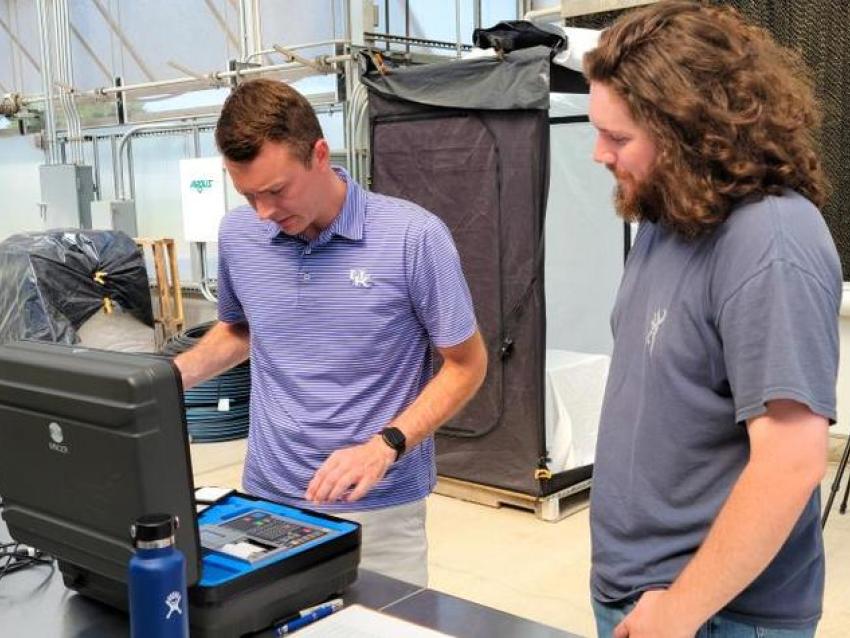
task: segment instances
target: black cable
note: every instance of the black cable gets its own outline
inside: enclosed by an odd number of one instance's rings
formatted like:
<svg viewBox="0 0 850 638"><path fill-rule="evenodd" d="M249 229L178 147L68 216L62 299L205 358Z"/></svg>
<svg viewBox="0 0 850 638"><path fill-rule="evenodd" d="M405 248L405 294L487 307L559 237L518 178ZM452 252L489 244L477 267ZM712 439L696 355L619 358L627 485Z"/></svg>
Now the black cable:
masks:
<svg viewBox="0 0 850 638"><path fill-rule="evenodd" d="M6 543L0 544L0 580L9 575L28 568L40 565L53 565L53 558L37 549L29 547L17 542Z"/></svg>
<svg viewBox="0 0 850 638"><path fill-rule="evenodd" d="M227 371L184 392L184 402L188 432L193 442L216 442L247 437L249 420L250 376L249 364L247 361ZM216 322L207 322L189 328L169 339L163 347L163 354L173 357L194 347Z"/></svg>
<svg viewBox="0 0 850 638"><path fill-rule="evenodd" d="M6 576L30 567L41 565L50 565L53 569L54 561L53 557L46 554L39 550L15 541L9 542L0 542L0 581ZM1 513L4 505L3 498L0 496L0 511Z"/></svg>

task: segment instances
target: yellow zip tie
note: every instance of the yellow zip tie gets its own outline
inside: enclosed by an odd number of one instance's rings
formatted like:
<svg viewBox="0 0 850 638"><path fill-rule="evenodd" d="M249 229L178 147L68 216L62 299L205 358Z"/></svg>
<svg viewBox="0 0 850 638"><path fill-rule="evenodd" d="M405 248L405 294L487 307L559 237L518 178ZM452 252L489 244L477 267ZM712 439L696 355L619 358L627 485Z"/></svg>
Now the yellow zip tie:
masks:
<svg viewBox="0 0 850 638"><path fill-rule="evenodd" d="M103 297L103 309L106 314L111 314L113 310L113 304L112 300L108 297Z"/></svg>
<svg viewBox="0 0 850 638"><path fill-rule="evenodd" d="M106 271L96 271L93 276L93 280L98 284L105 285L105 279L108 274Z"/></svg>
<svg viewBox="0 0 850 638"><path fill-rule="evenodd" d="M539 480L544 479L548 480L552 478L552 472L547 468L539 468L535 470L534 475L535 480Z"/></svg>

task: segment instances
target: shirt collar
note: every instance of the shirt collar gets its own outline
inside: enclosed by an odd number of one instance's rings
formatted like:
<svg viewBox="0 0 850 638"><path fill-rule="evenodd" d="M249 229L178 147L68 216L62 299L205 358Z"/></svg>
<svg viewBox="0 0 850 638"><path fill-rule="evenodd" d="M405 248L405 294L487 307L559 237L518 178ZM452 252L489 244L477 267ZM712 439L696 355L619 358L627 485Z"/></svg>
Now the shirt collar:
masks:
<svg viewBox="0 0 850 638"><path fill-rule="evenodd" d="M361 240L364 235L366 208L366 192L357 182L353 180L346 170L337 166L332 166L333 171L346 185L346 196L339 214L335 218L331 225L312 241L307 240L305 236L298 236L301 240L313 245L323 245L336 235L352 240ZM285 235L275 222L267 222L267 234L269 239L273 239L280 235Z"/></svg>

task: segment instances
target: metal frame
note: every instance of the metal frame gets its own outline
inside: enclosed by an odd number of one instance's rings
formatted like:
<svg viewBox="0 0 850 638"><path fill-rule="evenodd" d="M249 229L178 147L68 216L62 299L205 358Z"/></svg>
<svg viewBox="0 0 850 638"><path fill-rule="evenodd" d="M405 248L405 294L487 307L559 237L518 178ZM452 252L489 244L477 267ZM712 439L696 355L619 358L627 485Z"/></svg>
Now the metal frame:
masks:
<svg viewBox="0 0 850 638"><path fill-rule="evenodd" d="M53 0L53 34L55 46L53 50L55 64L54 68L55 76L50 79L59 90L58 94L65 116L67 125L69 142L71 163L78 164L83 164L83 157L81 123L75 100L73 96L73 69L70 42L70 29L68 0Z"/></svg>
<svg viewBox="0 0 850 638"><path fill-rule="evenodd" d="M212 2L212 0L204 0L206 6L209 11L227 38L233 45L235 47L239 47L239 41L237 37L228 27L227 22Z"/></svg>
<svg viewBox="0 0 850 638"><path fill-rule="evenodd" d="M110 77L110 73L77 29L70 23L67 0L37 0L42 66L29 56L32 63L42 72L43 94L31 96L12 94L0 97L0 103L11 116L34 103L44 103L45 127L45 155L47 164L64 162L66 154L73 163L83 162L83 141L91 143L97 196L103 198L99 141L109 138L116 199L134 198L135 188L131 141L136 136L193 132L196 142L202 128L213 127L212 117L171 118L134 124L119 117L119 126L126 126L121 133L97 133L97 127L88 127L84 135L77 108L78 99L116 99L122 104L130 93L197 85L199 81L214 87L226 86L260 74L296 72L334 74L340 77L338 94L329 101L313 100L314 107L343 108L346 160L353 177L365 185L368 181L369 149L367 92L360 82L356 55L361 48L376 41L405 44L404 61L421 63L452 59L447 56L410 53L410 47L424 47L454 51L457 57L470 46L462 43L460 37L460 0L455 0L456 41L448 42L409 37L411 16L409 1L405 1L405 35L377 34L365 30L374 0L345 0L345 38L285 45L275 43L264 49L261 42L259 0L229 0L230 5L239 15L239 34L232 34L221 14L209 0L204 2L231 44L238 46L239 56L231 69L200 73L171 61L185 76L157 81L102 0L90 0L148 80L127 86ZM110 80L111 84L87 91L76 91L73 84L70 39L72 34ZM296 52L320 46L334 46L334 54L309 58ZM206 271L205 250L200 249L202 290L208 299L212 296ZM62 107L68 127L61 135L57 132L55 109L57 103ZM253 60L273 55L282 55L286 62L258 64ZM481 18L481 0L475 0L474 17L477 27ZM332 1L334 31L336 27L336 9Z"/></svg>
<svg viewBox="0 0 850 638"><path fill-rule="evenodd" d="M15 46L27 59L40 74L41 71L41 67L32 55L12 31L8 24L0 17L0 26L7 34L11 41Z"/></svg>
<svg viewBox="0 0 850 638"><path fill-rule="evenodd" d="M154 81L154 76L140 55L124 33L120 26L114 19L106 7L103 5L102 0L90 0L118 38L134 60L141 71L149 81Z"/></svg>
<svg viewBox="0 0 850 638"><path fill-rule="evenodd" d="M44 108L46 135L44 139L46 161L48 165L58 163L58 155L57 151L55 114L53 100L53 86L52 82L53 72L52 68L49 38L49 18L47 10L46 0L36 0L39 25L39 35L41 56L44 67L42 74L45 108Z"/></svg>
<svg viewBox="0 0 850 638"><path fill-rule="evenodd" d="M408 50L410 46L416 46L425 48L448 49L453 49L458 52L467 51L471 50L472 45L455 42L427 39L383 33L368 32L364 32L364 38L367 43L382 42L389 44L394 43L401 44L405 44Z"/></svg>
<svg viewBox="0 0 850 638"><path fill-rule="evenodd" d="M70 15L69 17L69 25L72 33L77 39L80 44L95 64L103 73L107 79L111 81L112 75L110 71L100 59L99 57L88 42L70 20Z"/></svg>

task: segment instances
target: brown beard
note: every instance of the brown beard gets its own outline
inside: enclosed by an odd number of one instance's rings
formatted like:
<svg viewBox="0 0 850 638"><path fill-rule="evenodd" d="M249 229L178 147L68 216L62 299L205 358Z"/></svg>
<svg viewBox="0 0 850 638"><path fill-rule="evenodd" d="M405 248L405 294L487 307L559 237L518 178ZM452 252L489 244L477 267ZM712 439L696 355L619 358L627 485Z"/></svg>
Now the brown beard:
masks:
<svg viewBox="0 0 850 638"><path fill-rule="evenodd" d="M660 195L659 189L660 181L652 170L639 183L631 174L615 173L617 180L614 195L614 204L618 215L628 222L638 222L644 220L655 221L659 218L663 199ZM623 183L627 185L624 189Z"/></svg>

